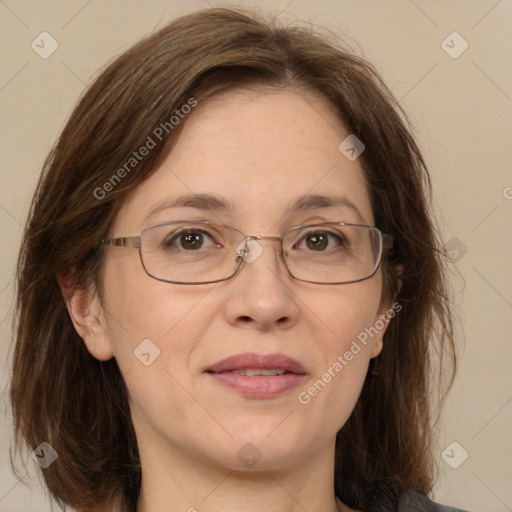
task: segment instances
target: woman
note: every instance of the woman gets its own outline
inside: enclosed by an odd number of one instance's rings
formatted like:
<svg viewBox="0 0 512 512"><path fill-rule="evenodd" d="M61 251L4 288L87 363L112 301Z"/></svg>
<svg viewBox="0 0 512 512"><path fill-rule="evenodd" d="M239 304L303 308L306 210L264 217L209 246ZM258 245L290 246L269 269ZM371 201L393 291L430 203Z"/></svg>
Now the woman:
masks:
<svg viewBox="0 0 512 512"><path fill-rule="evenodd" d="M11 393L18 448L25 441L42 470L46 485L57 502L79 511L114 510L145 512L195 510L343 511L452 510L430 501L435 472L432 450L432 391L446 392L453 379L455 354L442 251L428 204L429 175L399 106L369 64L305 29L280 27L239 10L211 9L183 17L135 45L106 68L80 101L45 164L32 205L18 263L17 332ZM429 381L433 364L447 380Z"/></svg>

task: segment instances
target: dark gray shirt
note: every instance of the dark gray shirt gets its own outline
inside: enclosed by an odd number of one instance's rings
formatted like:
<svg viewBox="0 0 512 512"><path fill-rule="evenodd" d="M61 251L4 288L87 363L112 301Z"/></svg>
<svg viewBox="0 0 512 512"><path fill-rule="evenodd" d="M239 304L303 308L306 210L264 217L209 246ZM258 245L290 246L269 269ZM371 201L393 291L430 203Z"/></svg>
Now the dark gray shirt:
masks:
<svg viewBox="0 0 512 512"><path fill-rule="evenodd" d="M443 505L432 501L422 494L414 491L409 491L402 494L399 499L397 512L468 512L458 508Z"/></svg>
<svg viewBox="0 0 512 512"><path fill-rule="evenodd" d="M364 512L470 512L459 508L443 505L433 501L423 494L415 491L408 491L400 494L392 491L384 486L380 486L377 492L372 492L366 495L366 505L360 509Z"/></svg>

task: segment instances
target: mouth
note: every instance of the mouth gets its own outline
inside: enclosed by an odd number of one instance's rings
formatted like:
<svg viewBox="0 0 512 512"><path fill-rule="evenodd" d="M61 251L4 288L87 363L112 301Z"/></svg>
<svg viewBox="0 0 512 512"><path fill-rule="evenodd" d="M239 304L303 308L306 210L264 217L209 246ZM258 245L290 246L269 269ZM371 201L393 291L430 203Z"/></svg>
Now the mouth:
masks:
<svg viewBox="0 0 512 512"><path fill-rule="evenodd" d="M235 391L244 396L252 398L270 398L281 394L301 384L307 377L306 370L300 362L283 354L274 354L266 355L251 353L245 353L229 357L218 362L204 370L217 384Z"/></svg>
<svg viewBox="0 0 512 512"><path fill-rule="evenodd" d="M241 369L237 370L218 372L210 372L213 373L221 373L225 374L228 373L246 376L249 377L272 376L282 375L286 373L291 373L293 372L288 372L283 369Z"/></svg>
<svg viewBox="0 0 512 512"><path fill-rule="evenodd" d="M203 370L209 373L235 373L248 376L260 376L279 375L289 373L299 375L305 375L306 371L303 365L297 360L283 354L278 353L272 354L247 353L237 354L223 359Z"/></svg>

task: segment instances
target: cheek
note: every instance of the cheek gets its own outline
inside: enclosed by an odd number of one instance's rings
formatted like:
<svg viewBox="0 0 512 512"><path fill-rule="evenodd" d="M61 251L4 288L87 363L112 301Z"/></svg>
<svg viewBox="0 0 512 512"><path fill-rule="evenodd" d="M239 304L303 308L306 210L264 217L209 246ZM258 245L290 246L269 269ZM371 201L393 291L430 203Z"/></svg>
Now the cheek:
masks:
<svg viewBox="0 0 512 512"><path fill-rule="evenodd" d="M316 341L321 348L322 363L314 377L302 391L298 398L299 403L308 408L315 409L319 416L333 418L333 426L341 427L348 418L360 394L367 372L373 338L368 334L374 324L379 305L380 291L380 280L376 279L354 284L325 294L316 306L320 312L318 324L324 334Z"/></svg>
<svg viewBox="0 0 512 512"><path fill-rule="evenodd" d="M128 390L130 406L134 420L139 427L149 418L152 425L165 425L172 430L173 418L180 417L186 425L191 423L187 418L199 417L204 413L186 390L190 389L191 357L211 322L211 316L207 301L201 300L208 292L211 286L202 289L176 286L153 279L130 262L118 261L108 267L105 276L105 287L108 291L104 307L113 351ZM179 426L173 428L184 435Z"/></svg>
<svg viewBox="0 0 512 512"><path fill-rule="evenodd" d="M366 377L370 355L370 347L358 342L356 336L349 336L348 331L346 335L325 347L324 358L324 363L305 387L300 390L297 399L299 408L303 409L303 413L308 419L313 430L321 431L321 437L328 438L334 436L339 429L345 424L351 414L360 395Z"/></svg>
<svg viewBox="0 0 512 512"><path fill-rule="evenodd" d="M110 339L116 359L123 372L133 369L140 370L141 362L138 357L142 353L151 352L150 360L157 355L160 364L166 361L166 366L176 367L179 360L183 360L193 348L196 339L200 338L202 330L209 324L208 314L200 300L203 295L192 289L177 285L173 285L156 280L146 274L136 254L132 258L112 259L106 267L104 287L107 291L104 303L104 308ZM206 286L203 294L209 293Z"/></svg>
<svg viewBox="0 0 512 512"><path fill-rule="evenodd" d="M324 293L316 306L321 313L319 319L326 333L324 339L329 351L344 351L350 349L351 342L359 338L364 340L364 332L370 328L375 322L379 308L380 298L380 280L376 274L375 279L346 285L342 288L334 289L329 293ZM368 347L362 344L363 349Z"/></svg>

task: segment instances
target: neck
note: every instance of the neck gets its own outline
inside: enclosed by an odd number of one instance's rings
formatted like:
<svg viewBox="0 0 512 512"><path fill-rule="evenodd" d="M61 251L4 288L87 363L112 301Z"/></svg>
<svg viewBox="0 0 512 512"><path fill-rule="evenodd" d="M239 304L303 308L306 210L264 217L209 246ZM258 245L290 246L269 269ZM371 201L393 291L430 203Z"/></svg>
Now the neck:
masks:
<svg viewBox="0 0 512 512"><path fill-rule="evenodd" d="M177 447L173 447L164 457L162 453L152 454L141 445L142 482L136 512L219 512L237 512L241 510L245 512L301 512L307 511L338 512L347 512L351 510L337 501L333 489L334 473L333 446L327 446L324 453L316 453L299 464L285 468L261 464L261 470L249 469L243 470L228 468L207 460L190 459Z"/></svg>

